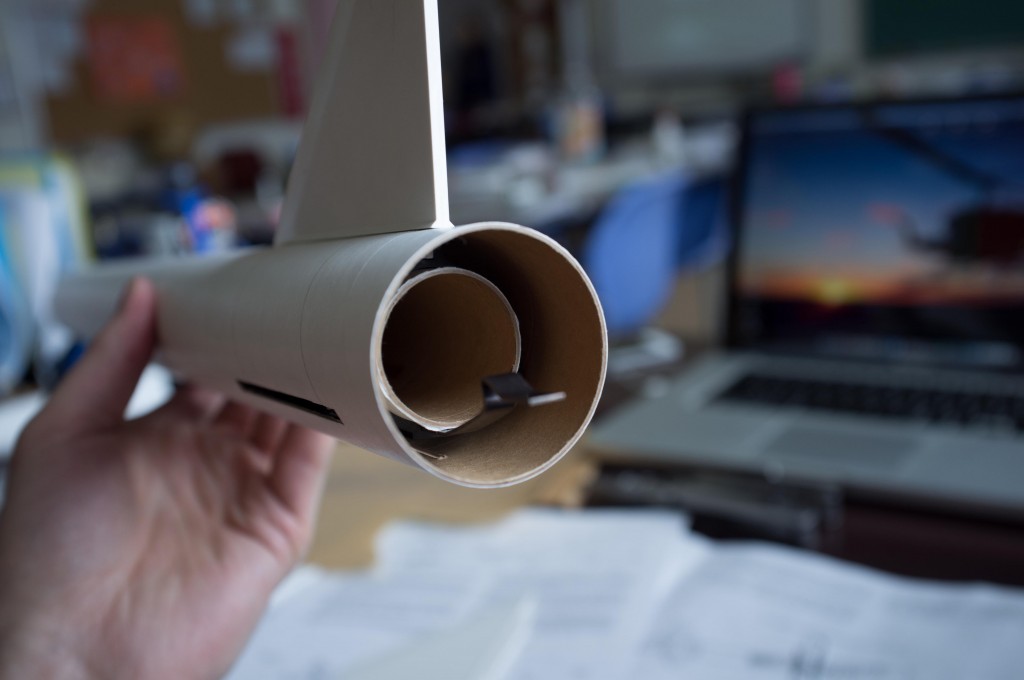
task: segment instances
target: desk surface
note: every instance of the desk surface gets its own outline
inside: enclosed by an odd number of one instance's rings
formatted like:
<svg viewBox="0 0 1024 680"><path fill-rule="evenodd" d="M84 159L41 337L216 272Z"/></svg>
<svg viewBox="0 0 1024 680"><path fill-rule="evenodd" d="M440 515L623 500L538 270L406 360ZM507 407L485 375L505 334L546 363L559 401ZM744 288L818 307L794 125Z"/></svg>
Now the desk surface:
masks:
<svg viewBox="0 0 1024 680"><path fill-rule="evenodd" d="M512 488L484 491L464 488L436 479L427 473L343 444L338 447L329 473L317 529L308 561L332 569L351 569L369 567L373 562L373 541L379 529L392 520L413 519L460 523L496 520L515 509L527 505L577 506L582 504L582 490L591 477L593 466L577 451L573 451L554 468L535 480Z"/></svg>

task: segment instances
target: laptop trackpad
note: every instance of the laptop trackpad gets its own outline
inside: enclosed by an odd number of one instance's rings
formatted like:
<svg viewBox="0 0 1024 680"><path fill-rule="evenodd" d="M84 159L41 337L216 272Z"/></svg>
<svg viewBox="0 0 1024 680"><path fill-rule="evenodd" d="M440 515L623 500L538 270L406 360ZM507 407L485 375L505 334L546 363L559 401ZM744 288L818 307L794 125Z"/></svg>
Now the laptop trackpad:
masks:
<svg viewBox="0 0 1024 680"><path fill-rule="evenodd" d="M796 425L785 430L770 443L765 451L768 457L778 460L821 465L846 469L887 469L899 467L917 450L920 439L895 435L868 434L842 430L802 425Z"/></svg>

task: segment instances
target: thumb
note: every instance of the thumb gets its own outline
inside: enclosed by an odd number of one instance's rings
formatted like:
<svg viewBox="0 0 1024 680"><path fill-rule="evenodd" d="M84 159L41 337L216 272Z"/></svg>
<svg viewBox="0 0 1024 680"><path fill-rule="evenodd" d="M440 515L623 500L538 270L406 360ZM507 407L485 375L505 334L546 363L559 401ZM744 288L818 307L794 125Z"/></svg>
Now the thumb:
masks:
<svg viewBox="0 0 1024 680"><path fill-rule="evenodd" d="M57 422L77 433L100 430L120 423L141 374L150 361L156 341L156 294L152 283L144 279L135 279L130 284L114 317L96 338L87 352L56 390L43 414L43 418Z"/></svg>

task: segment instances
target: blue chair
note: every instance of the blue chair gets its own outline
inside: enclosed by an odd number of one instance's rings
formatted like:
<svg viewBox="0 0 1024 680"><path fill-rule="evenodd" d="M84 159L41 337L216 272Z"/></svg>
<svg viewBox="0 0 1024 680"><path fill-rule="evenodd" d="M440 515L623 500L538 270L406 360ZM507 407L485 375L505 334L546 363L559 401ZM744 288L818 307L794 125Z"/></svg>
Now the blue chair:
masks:
<svg viewBox="0 0 1024 680"><path fill-rule="evenodd" d="M594 283L605 311L609 332L614 340L629 337L649 323L662 309L671 295L677 275L681 270L697 268L712 263L724 254L728 242L723 217L724 183L717 179L693 180L679 172L625 187L613 198L595 223L581 254L582 263Z"/></svg>

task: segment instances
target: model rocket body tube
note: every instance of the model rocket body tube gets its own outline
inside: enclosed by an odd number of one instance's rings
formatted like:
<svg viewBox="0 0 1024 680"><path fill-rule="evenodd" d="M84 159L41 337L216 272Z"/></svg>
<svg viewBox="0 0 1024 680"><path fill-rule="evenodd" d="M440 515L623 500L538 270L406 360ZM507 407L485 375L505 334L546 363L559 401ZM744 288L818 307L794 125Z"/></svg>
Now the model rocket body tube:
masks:
<svg viewBox="0 0 1024 680"><path fill-rule="evenodd" d="M114 309L126 283L134 276L150 277L157 287L160 360L184 379L217 389L236 399L401 462L417 465L448 481L472 487L500 487L531 479L555 463L576 443L593 415L604 381L607 353L603 315L590 281L569 254L551 240L526 228L500 224L483 224L451 230L425 230L320 242L297 243L225 257L129 263L108 267L64 281L57 299L58 315L83 337L94 334ZM462 433L457 429L483 407L482 380L494 374L518 372L538 391L565 392L565 400L536 408L518 407L483 429ZM419 441L399 427L406 419L437 433L453 429L455 434Z"/></svg>

